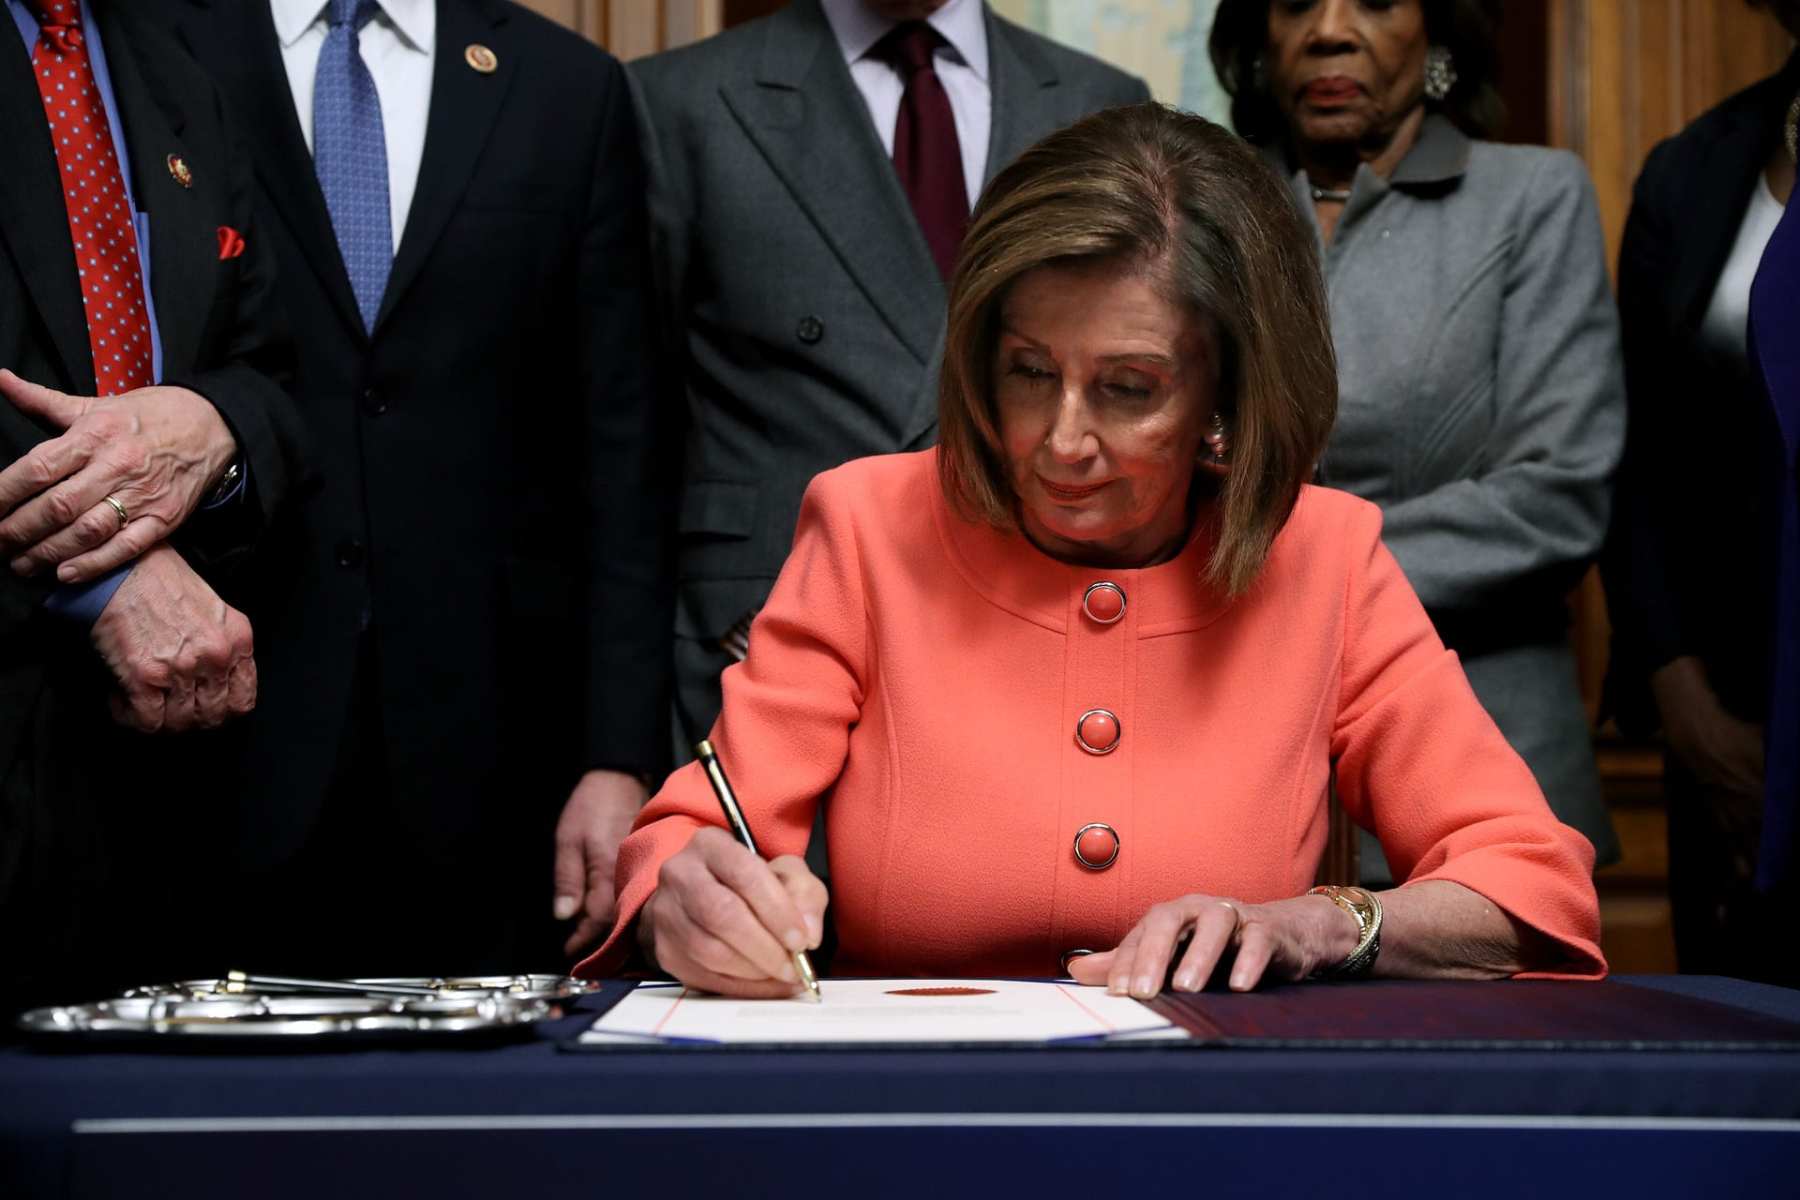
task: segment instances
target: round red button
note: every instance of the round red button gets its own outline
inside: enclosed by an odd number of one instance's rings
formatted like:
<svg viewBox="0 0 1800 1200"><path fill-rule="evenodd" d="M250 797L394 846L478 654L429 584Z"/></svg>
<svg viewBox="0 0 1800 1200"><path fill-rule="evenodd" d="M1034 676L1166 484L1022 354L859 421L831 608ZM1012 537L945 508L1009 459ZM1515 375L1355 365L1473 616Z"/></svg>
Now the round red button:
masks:
<svg viewBox="0 0 1800 1200"><path fill-rule="evenodd" d="M1102 625L1109 625L1119 620L1124 613L1126 601L1122 589L1112 582L1102 581L1089 586L1084 593L1083 610L1088 618Z"/></svg>
<svg viewBox="0 0 1800 1200"><path fill-rule="evenodd" d="M1085 713L1079 718L1075 734L1078 744L1087 752L1098 755L1111 752L1118 744L1121 734L1120 723L1114 713L1104 709L1094 709Z"/></svg>
<svg viewBox="0 0 1800 1200"><path fill-rule="evenodd" d="M1119 855L1121 843L1116 831L1104 823L1091 823L1078 830L1074 842L1074 852L1077 859L1083 866L1096 871L1110 867Z"/></svg>

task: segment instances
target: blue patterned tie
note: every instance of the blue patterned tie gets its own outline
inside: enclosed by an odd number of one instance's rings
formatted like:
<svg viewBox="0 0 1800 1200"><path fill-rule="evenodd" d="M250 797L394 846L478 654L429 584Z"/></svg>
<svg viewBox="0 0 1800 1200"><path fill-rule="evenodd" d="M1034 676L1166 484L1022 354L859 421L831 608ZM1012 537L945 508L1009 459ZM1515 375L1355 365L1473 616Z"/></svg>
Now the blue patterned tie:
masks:
<svg viewBox="0 0 1800 1200"><path fill-rule="evenodd" d="M328 32L319 56L314 89L314 164L341 253L366 330L373 328L392 264L393 255L386 148L379 98L371 75L359 52L359 32L379 11L377 0L328 0Z"/></svg>

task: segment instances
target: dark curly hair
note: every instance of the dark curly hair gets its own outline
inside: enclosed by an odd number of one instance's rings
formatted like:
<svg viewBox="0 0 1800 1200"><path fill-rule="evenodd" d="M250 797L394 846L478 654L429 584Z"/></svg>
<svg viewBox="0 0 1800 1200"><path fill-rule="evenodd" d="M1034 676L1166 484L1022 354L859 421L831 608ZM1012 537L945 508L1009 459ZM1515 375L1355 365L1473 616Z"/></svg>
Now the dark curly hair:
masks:
<svg viewBox="0 0 1800 1200"><path fill-rule="evenodd" d="M1458 79L1443 102L1426 101L1472 137L1490 138L1500 132L1505 111L1497 88L1498 66L1497 37L1501 14L1500 0L1421 0L1429 42L1449 49ZM1287 123L1275 100L1257 80L1256 62L1267 48L1269 0L1220 0L1210 37L1210 55L1218 78L1232 98L1231 119L1238 133L1254 143L1271 144L1286 140Z"/></svg>

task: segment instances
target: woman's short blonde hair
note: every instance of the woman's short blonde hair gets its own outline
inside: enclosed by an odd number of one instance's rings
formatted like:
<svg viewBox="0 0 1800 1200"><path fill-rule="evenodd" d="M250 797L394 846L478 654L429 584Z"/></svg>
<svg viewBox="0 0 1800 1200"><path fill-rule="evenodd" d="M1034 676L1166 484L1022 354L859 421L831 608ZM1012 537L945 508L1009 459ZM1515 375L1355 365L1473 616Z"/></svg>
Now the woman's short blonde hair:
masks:
<svg viewBox="0 0 1800 1200"><path fill-rule="evenodd" d="M1159 105L1147 103L1100 112L1040 141L993 179L978 205L952 281L939 401L941 482L948 501L964 517L1016 529L1017 503L1000 441L992 376L1001 307L1012 284L1034 268L1085 261L1112 261L1150 271L1172 303L1198 314L1211 325L1219 358L1218 404L1231 440L1230 464L1216 504L1217 539L1206 575L1231 596L1250 587L1316 463L1336 414L1337 384L1327 305L1311 232L1301 219L1284 183L1251 147L1215 123Z"/></svg>

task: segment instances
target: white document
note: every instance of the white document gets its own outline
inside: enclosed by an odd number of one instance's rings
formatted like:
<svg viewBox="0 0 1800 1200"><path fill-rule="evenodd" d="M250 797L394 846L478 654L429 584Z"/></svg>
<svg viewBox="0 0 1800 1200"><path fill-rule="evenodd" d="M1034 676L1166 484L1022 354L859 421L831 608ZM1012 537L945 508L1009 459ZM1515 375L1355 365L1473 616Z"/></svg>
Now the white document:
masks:
<svg viewBox="0 0 1800 1200"><path fill-rule="evenodd" d="M949 979L822 979L822 1003L799 1000L741 1000L669 985L642 985L601 1016L580 1040L589 1044L650 1041L728 1044L1050 1042L1069 1040L1184 1036L1173 1023L1129 997L1111 996L1102 989L1055 982Z"/></svg>

